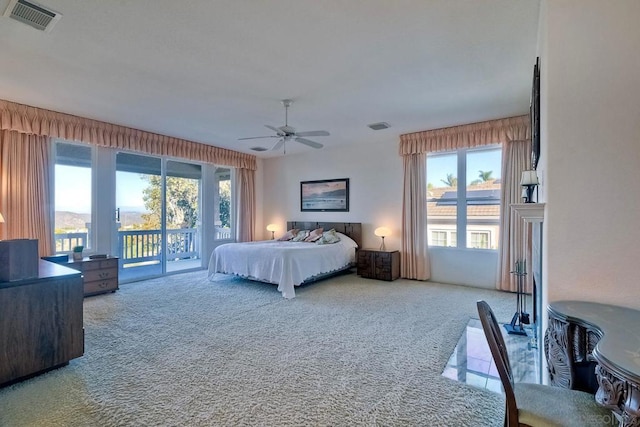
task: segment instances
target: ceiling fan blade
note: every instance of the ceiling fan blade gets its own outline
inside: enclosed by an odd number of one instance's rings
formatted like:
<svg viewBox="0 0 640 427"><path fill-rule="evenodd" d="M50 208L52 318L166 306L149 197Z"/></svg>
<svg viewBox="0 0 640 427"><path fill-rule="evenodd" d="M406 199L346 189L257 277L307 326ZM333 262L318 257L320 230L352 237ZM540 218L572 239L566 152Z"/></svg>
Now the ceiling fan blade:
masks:
<svg viewBox="0 0 640 427"><path fill-rule="evenodd" d="M314 141L309 140L304 138L296 137L295 140L296 141L305 145L318 149L323 147L323 144L318 143Z"/></svg>
<svg viewBox="0 0 640 427"><path fill-rule="evenodd" d="M271 136L262 136L252 137L238 138L238 140L247 140L254 139L271 138L279 138L279 136L273 135Z"/></svg>
<svg viewBox="0 0 640 427"><path fill-rule="evenodd" d="M282 138L270 149L272 150L276 150L280 148L284 143L285 142L284 138Z"/></svg>
<svg viewBox="0 0 640 427"><path fill-rule="evenodd" d="M266 125L264 126L274 131L278 134L278 137L284 136L284 133L279 129L275 127L268 125Z"/></svg>
<svg viewBox="0 0 640 427"><path fill-rule="evenodd" d="M296 132L296 135L301 137L314 136L329 136L330 134L328 131L320 130L316 131Z"/></svg>

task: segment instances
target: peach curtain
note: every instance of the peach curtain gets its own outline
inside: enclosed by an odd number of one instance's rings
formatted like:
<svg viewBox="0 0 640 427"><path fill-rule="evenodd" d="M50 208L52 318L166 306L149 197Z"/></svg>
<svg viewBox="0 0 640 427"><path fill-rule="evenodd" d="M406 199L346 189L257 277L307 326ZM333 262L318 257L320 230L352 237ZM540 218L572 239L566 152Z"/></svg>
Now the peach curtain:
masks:
<svg viewBox="0 0 640 427"><path fill-rule="evenodd" d="M257 164L255 156L213 146L103 122L6 101L0 99L0 130L10 130L21 134L45 136L75 141L80 141L106 147L181 158L219 165L229 166L246 171L243 176L255 175ZM243 192L249 196L240 198L240 204L238 210L246 220L238 221L237 228L243 237L252 241L255 216L255 198L254 179L245 178Z"/></svg>
<svg viewBox="0 0 640 427"><path fill-rule="evenodd" d="M170 156L221 165L253 170L258 169L255 156L209 145L139 130L75 116L6 101L0 99L0 130L10 130L26 134L31 134L95 144L102 146L153 154Z"/></svg>
<svg viewBox="0 0 640 427"><path fill-rule="evenodd" d="M427 193L426 178L426 154L422 153L407 155L403 157L404 175L404 183L402 225L401 277L410 279L425 280L430 279L430 261L428 251L427 234L426 197Z"/></svg>
<svg viewBox="0 0 640 427"><path fill-rule="evenodd" d="M426 280L430 277L430 267L427 240L426 186L426 154L431 152L450 151L460 148L469 148L513 141L531 139L529 115L524 115L495 120L400 135L399 153L404 159L404 185L403 208L402 249L401 272L402 277ZM503 199L502 206L511 207ZM504 250L501 245L501 257Z"/></svg>
<svg viewBox="0 0 640 427"><path fill-rule="evenodd" d="M400 155L406 155L420 153L426 153L455 150L459 148L469 148L500 143L512 140L522 140L530 138L530 124L528 115L507 118L445 128L400 135Z"/></svg>
<svg viewBox="0 0 640 427"><path fill-rule="evenodd" d="M235 169L236 177L236 191L237 203L236 241L241 242L254 241L255 207L256 203L255 188L255 171L247 169Z"/></svg>
<svg viewBox="0 0 640 427"><path fill-rule="evenodd" d="M510 206L515 203L522 203L522 189L520 182L522 171L530 170L531 148L531 139L512 141L503 144L502 165L502 176L500 218L500 238L497 281L496 287L501 290L515 292L517 291L517 278L511 273L515 268L516 260L530 259L530 237L525 240L525 236L531 234L530 225L526 224ZM532 274L527 274L525 284L526 293L532 291ZM527 261L527 270L531 269L531 264ZM524 250L525 241L529 244Z"/></svg>
<svg viewBox="0 0 640 427"><path fill-rule="evenodd" d="M49 159L49 137L0 130L0 211L5 219L5 223L0 225L2 229L1 239L31 238L39 241L39 255L43 256L53 254L52 234L50 213L51 209L49 178L50 174Z"/></svg>

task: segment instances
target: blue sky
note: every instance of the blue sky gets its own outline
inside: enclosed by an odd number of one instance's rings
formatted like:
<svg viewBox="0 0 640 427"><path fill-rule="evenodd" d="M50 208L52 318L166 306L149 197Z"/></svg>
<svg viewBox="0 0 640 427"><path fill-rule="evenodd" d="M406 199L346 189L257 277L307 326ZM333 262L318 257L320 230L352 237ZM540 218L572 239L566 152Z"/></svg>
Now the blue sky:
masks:
<svg viewBox="0 0 640 427"><path fill-rule="evenodd" d="M91 213L91 172L89 168L60 165L55 165L55 207L57 211L67 211L79 213ZM116 205L122 209L144 211L144 203L142 197L142 190L148 185L146 181L142 179L139 173L122 172L118 171L116 175Z"/></svg>
<svg viewBox="0 0 640 427"><path fill-rule="evenodd" d="M494 150L469 151L467 157L467 184L479 178L479 171L493 171L492 177L497 179L501 177L501 149ZM451 173L457 178L457 154L446 154L444 155L436 155L428 157L427 178L427 182L431 182L435 187L444 186L441 180L446 180L447 174Z"/></svg>

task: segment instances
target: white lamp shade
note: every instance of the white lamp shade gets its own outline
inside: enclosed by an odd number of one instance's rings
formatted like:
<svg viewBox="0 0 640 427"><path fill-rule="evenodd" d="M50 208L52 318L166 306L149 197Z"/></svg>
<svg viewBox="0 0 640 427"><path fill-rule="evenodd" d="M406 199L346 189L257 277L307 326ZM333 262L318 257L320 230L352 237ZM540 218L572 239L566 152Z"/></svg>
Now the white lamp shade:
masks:
<svg viewBox="0 0 640 427"><path fill-rule="evenodd" d="M522 172L521 181L520 185L538 185L539 183L537 175L535 170L531 170L529 171L524 171Z"/></svg>
<svg viewBox="0 0 640 427"><path fill-rule="evenodd" d="M376 228L374 232L375 235L381 237L386 237L390 235L391 234L391 230L385 227L378 227L380 228Z"/></svg>
<svg viewBox="0 0 640 427"><path fill-rule="evenodd" d="M275 224L268 224L266 228L267 230L273 232L278 231L279 227Z"/></svg>

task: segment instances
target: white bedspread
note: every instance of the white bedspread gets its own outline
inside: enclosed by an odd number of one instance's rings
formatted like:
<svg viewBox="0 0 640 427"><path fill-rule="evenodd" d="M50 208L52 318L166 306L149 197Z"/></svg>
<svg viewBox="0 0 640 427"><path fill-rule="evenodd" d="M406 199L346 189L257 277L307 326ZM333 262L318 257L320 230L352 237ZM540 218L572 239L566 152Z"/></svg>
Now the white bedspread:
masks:
<svg viewBox="0 0 640 427"><path fill-rule="evenodd" d="M268 240L243 243L230 243L221 245L215 248L209 263L208 273L210 280L217 273L233 274L252 279L278 284L278 289L285 298L295 298L294 286L298 286L306 280L319 275L340 270L352 263L355 257L355 250L338 242L334 244L319 245L312 243Z"/></svg>

